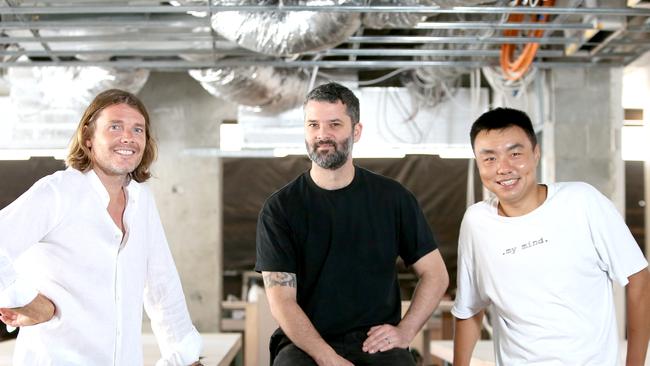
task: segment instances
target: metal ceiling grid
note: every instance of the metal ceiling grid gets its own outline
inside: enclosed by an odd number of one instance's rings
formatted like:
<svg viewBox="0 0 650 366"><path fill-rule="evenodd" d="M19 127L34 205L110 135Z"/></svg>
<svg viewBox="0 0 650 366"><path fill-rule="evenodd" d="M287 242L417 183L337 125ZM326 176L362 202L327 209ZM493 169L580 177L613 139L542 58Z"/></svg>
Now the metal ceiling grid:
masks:
<svg viewBox="0 0 650 366"><path fill-rule="evenodd" d="M0 4L0 68L32 66L96 66L122 68L143 68L155 70L179 70L243 66L270 66L278 68L317 67L328 69L380 69L434 67L478 68L499 63L499 45L506 43L521 45L535 41L541 45L534 64L540 68L626 65L650 49L650 9L626 7L613 8L593 7L513 7L491 6L454 7L396 5L392 6L364 5L317 6L213 5L209 0L200 5L178 5L146 1L133 2L97 1L78 2L52 1L26 2L3 0ZM217 34L211 28L210 15L225 11L268 12L306 11L337 13L418 13L428 18L412 28L361 29L339 46L320 51L305 52L288 57L269 56L245 49ZM543 24L529 21L518 23L505 22L506 15L515 13L532 15L551 14L551 21ZM543 37L517 36L503 36L503 30L544 30Z"/></svg>

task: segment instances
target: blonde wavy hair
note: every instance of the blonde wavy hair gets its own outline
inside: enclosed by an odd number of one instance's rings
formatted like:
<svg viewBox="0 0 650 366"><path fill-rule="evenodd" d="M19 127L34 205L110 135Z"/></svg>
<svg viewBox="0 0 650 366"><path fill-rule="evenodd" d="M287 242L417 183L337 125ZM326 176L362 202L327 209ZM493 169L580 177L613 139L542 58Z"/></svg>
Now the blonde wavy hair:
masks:
<svg viewBox="0 0 650 366"><path fill-rule="evenodd" d="M145 118L145 148L141 162L134 171L129 174L131 178L138 182L143 182L151 177L150 167L156 157L157 148L151 132L149 115L143 103L134 95L128 92L117 89L109 89L97 95L87 108L84 113L69 146L69 151L66 161L66 166L71 167L83 172L90 170L93 166L90 149L86 145L86 141L92 138L96 125L96 121L103 110L110 106L120 104L125 104L137 110Z"/></svg>

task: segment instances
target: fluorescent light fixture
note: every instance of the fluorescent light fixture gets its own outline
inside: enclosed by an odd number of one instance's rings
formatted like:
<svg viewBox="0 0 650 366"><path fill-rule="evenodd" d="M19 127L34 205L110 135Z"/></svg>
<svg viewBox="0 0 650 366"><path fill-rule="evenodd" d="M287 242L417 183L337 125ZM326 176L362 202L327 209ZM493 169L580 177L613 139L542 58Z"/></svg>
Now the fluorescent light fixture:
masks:
<svg viewBox="0 0 650 366"><path fill-rule="evenodd" d="M0 149L0 160L28 160L33 157L52 157L58 160L64 160L68 153L68 149Z"/></svg>

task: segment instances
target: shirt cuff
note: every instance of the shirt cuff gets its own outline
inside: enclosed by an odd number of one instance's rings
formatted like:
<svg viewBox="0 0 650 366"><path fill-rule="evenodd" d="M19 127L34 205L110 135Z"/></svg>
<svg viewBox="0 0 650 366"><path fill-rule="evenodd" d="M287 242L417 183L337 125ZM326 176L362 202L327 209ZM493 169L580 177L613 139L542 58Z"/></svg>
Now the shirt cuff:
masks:
<svg viewBox="0 0 650 366"><path fill-rule="evenodd" d="M22 307L30 303L35 299L39 292L26 281L18 277L13 283L0 292L0 308L13 308Z"/></svg>
<svg viewBox="0 0 650 366"><path fill-rule="evenodd" d="M156 366L186 366L198 361L203 347L203 343L202 338L196 329L192 326L192 331L185 336L180 342L172 346L171 353L164 355L156 364Z"/></svg>

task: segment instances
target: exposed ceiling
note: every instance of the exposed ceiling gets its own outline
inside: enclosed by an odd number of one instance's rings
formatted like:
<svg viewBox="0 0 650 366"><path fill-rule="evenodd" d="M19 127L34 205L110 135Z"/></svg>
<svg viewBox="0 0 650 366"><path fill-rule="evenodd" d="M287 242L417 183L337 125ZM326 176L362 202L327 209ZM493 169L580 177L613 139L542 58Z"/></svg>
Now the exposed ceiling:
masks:
<svg viewBox="0 0 650 366"><path fill-rule="evenodd" d="M482 74L493 89L506 94L516 95L529 86L539 68L606 66L625 66L650 49L650 11L645 0L256 0L179 0L164 2L148 0L0 0L0 75L11 84L11 96L22 122L30 116L43 120L42 111L60 103L44 103L43 85L60 85L65 78L73 81L68 88L76 95L93 95L99 88L118 87L137 92L146 80L149 70L186 71L213 95L256 111L274 115L296 107L309 89L321 78L352 81L360 86L405 86L421 106L429 107L437 105L461 85L478 86ZM69 66L65 68L36 68L32 66ZM81 85L88 90L79 93Z"/></svg>
<svg viewBox="0 0 650 366"><path fill-rule="evenodd" d="M448 100L462 101L476 111L481 109L481 80L486 80L496 94L518 96L543 75L535 70L562 67L625 66L650 50L650 1L638 0L287 0L180 0L164 2L148 0L0 0L0 83L8 84L4 110L11 106L16 116L14 125L4 123L5 132L0 134L0 147L64 147L78 115L98 91L114 86L137 93L147 80L149 70L189 72L210 94L240 105L238 120L242 127L250 116L252 129L270 143L275 141L271 131L279 130L278 142L295 137L287 115L271 118L267 129L261 129L261 121L298 106L309 88L321 77L367 86L404 86L406 91L384 91L386 95L399 95L396 110L405 111L404 105L414 105L404 118L415 128L417 111L438 107L438 116ZM499 67L506 47L512 51L510 64L519 64L516 60L532 48L539 47L529 61L534 65L517 81L506 78ZM471 94L456 93L460 86L471 88ZM443 117L445 125L454 125L453 118ZM68 66L56 68L38 68L32 66ZM386 107L385 100L375 104Z"/></svg>
<svg viewBox="0 0 650 366"><path fill-rule="evenodd" d="M242 66L269 66L285 68L358 69L436 68L445 67L475 68L488 65L499 65L500 45L507 43L518 45L534 42L541 44L534 64L542 68L582 65L626 65L650 48L650 9L621 6L606 8L617 3L625 5L625 1L586 1L557 0L554 7L541 7L542 0L523 1L539 5L508 7L509 1L473 1L487 5L442 7L434 4L466 4L472 1L362 1L358 2L316 1L316 4L341 4L316 6L302 0L298 6L287 0L279 6L277 1L180 1L174 2L138 1L68 1L52 0L36 1L0 0L1 67L60 65L71 66L105 66L123 68L145 68L155 70L177 70ZM247 49L220 34L214 29L223 22L225 11L241 12L264 16L282 16L304 10L331 15L347 15L368 18L346 38L321 50L309 50L282 56L271 56ZM409 17L417 19L410 25L391 23L391 18ZM520 22L508 22L508 15L516 13L531 15ZM532 22L540 13L549 14L549 22L542 24ZM530 36L528 32L535 29L545 30L541 36ZM214 20L221 12L222 17L217 25ZM630 1L643 6L644 1ZM514 36L512 30L521 30Z"/></svg>

